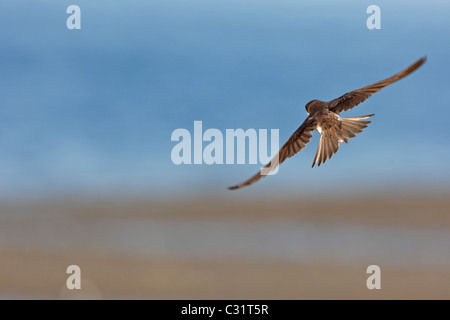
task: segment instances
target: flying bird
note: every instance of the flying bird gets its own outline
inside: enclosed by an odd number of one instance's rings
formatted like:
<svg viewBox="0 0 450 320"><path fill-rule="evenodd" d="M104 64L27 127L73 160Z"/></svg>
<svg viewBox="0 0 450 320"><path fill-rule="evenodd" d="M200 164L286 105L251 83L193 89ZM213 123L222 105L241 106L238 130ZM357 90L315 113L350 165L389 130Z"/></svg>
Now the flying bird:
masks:
<svg viewBox="0 0 450 320"><path fill-rule="evenodd" d="M312 136L312 131L317 130L321 135L318 148L313 161L312 168L317 163L318 167L338 151L339 147L342 142L348 143L348 139L363 131L371 121L366 120L375 114L356 117L344 118L340 116L341 112L346 111L355 107L383 88L405 77L417 69L425 62L427 58L423 57L402 71L386 79L347 93L333 100L327 102L318 100L313 100L307 103L305 107L308 116L298 129L295 131L271 161L259 172L249 179L235 186L229 187L230 190L238 189L251 184L257 181L262 177L268 174L288 158L293 156L303 149L310 140Z"/></svg>

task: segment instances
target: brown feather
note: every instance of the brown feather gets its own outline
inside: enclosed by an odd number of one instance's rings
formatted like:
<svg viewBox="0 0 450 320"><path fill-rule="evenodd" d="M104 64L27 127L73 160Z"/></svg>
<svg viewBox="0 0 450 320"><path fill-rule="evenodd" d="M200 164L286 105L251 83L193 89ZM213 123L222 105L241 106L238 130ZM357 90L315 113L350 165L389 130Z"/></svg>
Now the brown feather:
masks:
<svg viewBox="0 0 450 320"><path fill-rule="evenodd" d="M303 123L291 136L282 147L274 158L261 170L249 179L235 186L229 187L230 190L238 189L251 184L257 181L262 177L263 177L273 170L282 163L288 158L291 157L302 150L310 140L312 136L312 132L316 127L316 120L312 117L308 117Z"/></svg>
<svg viewBox="0 0 450 320"><path fill-rule="evenodd" d="M379 91L385 87L405 77L417 69L425 62L427 58L423 57L405 69L398 73L388 78L383 80L359 89L346 93L338 98L333 100L329 102L329 110L338 113L349 110L363 102L367 99L373 94Z"/></svg>
<svg viewBox="0 0 450 320"><path fill-rule="evenodd" d="M251 184L263 177L273 170L287 159L302 150L311 139L313 130L320 126L322 133L312 166L318 163L318 167L339 150L340 140L348 143L348 138L353 138L356 134L362 132L371 121L362 121L373 115L348 118L341 118L337 115L341 112L348 110L358 105L383 88L405 77L417 69L426 61L426 57L420 59L407 68L396 74L386 79L356 90L347 93L334 100L327 102L316 100L310 101L305 107L309 115L303 123L291 136L282 147L274 158L261 170L249 179L235 186L229 187L232 190L240 188Z"/></svg>

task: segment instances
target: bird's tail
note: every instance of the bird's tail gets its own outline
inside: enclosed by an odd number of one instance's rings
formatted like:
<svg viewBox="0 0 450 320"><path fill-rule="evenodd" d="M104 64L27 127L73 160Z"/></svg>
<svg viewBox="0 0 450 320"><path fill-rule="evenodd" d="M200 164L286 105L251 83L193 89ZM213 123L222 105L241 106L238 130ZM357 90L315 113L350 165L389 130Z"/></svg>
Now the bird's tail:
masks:
<svg viewBox="0 0 450 320"><path fill-rule="evenodd" d="M340 118L341 124L339 128L335 128L322 132L317 151L313 161L312 168L317 163L319 167L321 163L325 163L326 160L332 157L332 155L338 151L341 142L345 142L348 143L348 139L355 137L358 133L362 132L364 128L366 128L371 121L361 121L367 119L373 116L375 114L370 114L372 115L367 115L358 117L344 118Z"/></svg>
<svg viewBox="0 0 450 320"><path fill-rule="evenodd" d="M367 119L373 116L374 116L374 114L370 114L370 115L361 116L357 117L341 118L341 126L338 136L339 134L339 140L348 143L348 139L351 138L355 137L355 135L363 131L364 127L365 129L371 121L363 121L361 120Z"/></svg>

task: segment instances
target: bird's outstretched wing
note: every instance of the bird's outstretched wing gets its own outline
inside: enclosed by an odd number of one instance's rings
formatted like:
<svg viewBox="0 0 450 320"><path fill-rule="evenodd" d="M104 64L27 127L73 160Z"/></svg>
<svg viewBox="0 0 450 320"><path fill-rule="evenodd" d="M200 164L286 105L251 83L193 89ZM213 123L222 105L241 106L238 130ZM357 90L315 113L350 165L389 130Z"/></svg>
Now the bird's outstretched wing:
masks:
<svg viewBox="0 0 450 320"><path fill-rule="evenodd" d="M338 113L348 110L358 105L363 102L367 99L373 94L379 91L383 88L401 79L411 73L417 69L425 62L427 58L423 57L407 68L400 72L386 79L364 87L347 93L329 102L329 110Z"/></svg>
<svg viewBox="0 0 450 320"><path fill-rule="evenodd" d="M286 158L291 157L303 149L310 140L312 136L312 132L316 127L316 120L312 117L308 117L302 124L291 136L282 147L279 151L274 157L265 167L252 177L244 182L234 186L228 188L231 190L238 189L251 184L257 181L262 177L266 175L273 170L280 164L285 161Z"/></svg>

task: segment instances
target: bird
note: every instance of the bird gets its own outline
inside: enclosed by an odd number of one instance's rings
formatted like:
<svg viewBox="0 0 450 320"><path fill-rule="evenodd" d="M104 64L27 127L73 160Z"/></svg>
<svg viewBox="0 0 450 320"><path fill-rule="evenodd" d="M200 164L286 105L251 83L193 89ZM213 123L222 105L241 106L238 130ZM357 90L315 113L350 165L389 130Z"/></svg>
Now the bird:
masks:
<svg viewBox="0 0 450 320"><path fill-rule="evenodd" d="M288 158L293 156L302 150L311 139L313 131L316 130L320 135L319 145L313 161L312 168L317 163L318 167L337 152L342 142L348 143L349 139L354 137L372 122L367 120L375 114L356 117L351 117L345 118L340 116L341 112L347 111L357 106L385 87L405 77L423 65L427 59L427 56L421 58L405 69L390 77L359 89L348 92L333 100L329 101L312 100L305 105L308 116L300 126L290 137L268 164L257 173L249 179L239 184L229 187L230 190L235 190L252 184L268 174L276 168Z"/></svg>

